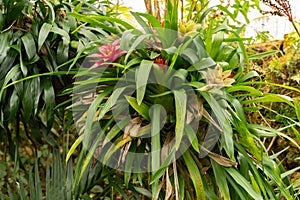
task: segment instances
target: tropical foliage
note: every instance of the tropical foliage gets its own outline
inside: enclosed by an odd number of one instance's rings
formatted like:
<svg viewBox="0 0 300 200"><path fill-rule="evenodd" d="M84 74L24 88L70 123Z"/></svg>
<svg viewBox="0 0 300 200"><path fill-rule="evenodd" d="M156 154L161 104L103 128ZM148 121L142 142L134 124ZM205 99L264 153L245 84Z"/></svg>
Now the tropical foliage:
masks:
<svg viewBox="0 0 300 200"><path fill-rule="evenodd" d="M105 1L98 4L93 1L50 2L46 1L3 1L1 5L3 11L0 16L1 43L0 68L1 83L0 98L0 139L2 156L11 166L1 161L0 168L5 173L0 173L0 199L220 199L296 199L299 195L299 185L291 183L289 176L300 169L297 167L286 171L279 158L282 151L270 153L267 147L269 139L280 137L289 142L299 149L299 143L284 131L292 128L296 134L299 127L300 105L287 95L273 93L260 89L263 84L300 93L299 89L290 86L264 82L256 71L252 71L251 62L278 52L274 51L250 55L245 44L248 40L241 37L245 25L235 20L241 12L247 21L247 13L250 7L259 7L258 2L236 1L233 14L229 5L208 8L207 2L190 1L191 9L182 9L188 16L181 21L176 0L167 2L164 21L149 14L132 12L131 14L139 24L137 28L123 20L117 15L117 7ZM296 118L285 117L289 121L277 130L262 123L253 123L248 117L269 107L267 103L283 104L296 114ZM15 15L15 9L19 9L21 15ZM215 15L222 10L223 15Z"/></svg>

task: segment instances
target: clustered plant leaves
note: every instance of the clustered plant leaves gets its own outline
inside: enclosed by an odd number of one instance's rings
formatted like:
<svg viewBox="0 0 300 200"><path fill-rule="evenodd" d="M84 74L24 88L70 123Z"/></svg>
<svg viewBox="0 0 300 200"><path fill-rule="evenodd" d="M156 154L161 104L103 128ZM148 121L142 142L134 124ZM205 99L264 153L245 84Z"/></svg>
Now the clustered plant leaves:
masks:
<svg viewBox="0 0 300 200"><path fill-rule="evenodd" d="M87 119L81 118L86 124L82 129L83 135L79 142L83 144L83 150L80 157L77 176L79 181L93 155L110 167L124 170L124 190L133 185L137 186L142 185L148 190L141 193L147 196L151 195L153 199L167 198L208 199L247 199L251 198L268 199L284 197L288 199L293 199L293 193L287 188L289 184L288 179L281 180L282 167L276 159L269 157L267 152L263 148L259 138L266 138L283 134L275 130L258 125L249 124L246 119L243 106L264 100L292 103L281 95L263 93L251 86L252 82L248 80L255 77L258 73L251 71L246 74L239 73L245 67L236 61L247 57L225 41L225 34L227 29L206 32L205 40L202 40L200 31L190 35L178 36L177 28L173 23L177 21L166 16L163 28L160 22L151 16L140 13L132 13L144 30L128 30L121 33L120 49L125 53L112 63L107 63L107 68L88 68L82 71L78 76L86 76L84 80L77 82L79 89L84 87L92 89L80 94L82 99L87 99L92 92L97 94L84 115ZM139 153L152 153L150 158L146 159L137 155ZM199 120L199 126L195 130L191 124L192 120ZM183 155L175 161L173 155L182 151ZM188 92L194 91L197 97L193 101ZM87 85L94 85L96 80L99 91ZM145 169L153 172L146 174L140 173ZM237 73L232 80L231 69ZM148 134L152 135L150 139L141 137ZM245 48L241 42L237 48ZM273 191L273 187L278 188L280 192ZM221 90L224 86L232 86L227 89ZM121 50L115 49L113 55ZM251 100L247 99L254 96L258 97ZM146 177L150 184L143 181ZM100 123L102 130L97 128ZM129 108L130 112L123 114ZM71 152L77 147L77 142ZM124 198L130 198L126 193ZM91 67L95 60L91 60ZM215 182L215 186L208 186ZM161 64L167 65L161 68ZM135 188L134 192L140 191ZM219 178L221 173L223 178ZM147 23L151 24L150 28Z"/></svg>
<svg viewBox="0 0 300 200"><path fill-rule="evenodd" d="M54 199L216 199L296 199L298 195L288 176L299 168L285 171L278 158L279 152L269 155L264 143L267 138L279 136L291 141L299 148L298 144L293 139L279 131L259 124L249 124L244 110L255 112L257 108L253 106L262 102L281 102L295 109L300 119L300 106L287 96L261 92L258 86L266 83L258 80L258 73L249 69L249 60L244 41L238 34L243 30L214 18L208 26L199 26L213 9L203 7L196 13L195 22L191 21L178 23L177 0L168 2L164 24L150 14L131 12L141 28L137 29L108 12L104 7L109 5L102 4L101 12L90 2L63 2L51 3L47 1L23 2L20 8L31 21L31 26L21 23L22 16L10 19L10 6L19 4L4 2L6 22L2 24L3 33L0 37L1 44L0 67L1 84L0 97L0 125L7 138L0 137L0 144L7 140L16 168L24 166L17 147L24 144L19 140L25 137L29 145L48 143L52 145L44 172L36 159L24 181L19 170L13 181L20 185L12 189L9 182L5 189L0 190L0 199ZM217 6L226 13L230 13L226 7ZM299 123L294 121L290 124L299 128ZM188 19L194 18L192 11ZM233 19L238 12L230 15ZM235 3L240 6L241 1Z"/></svg>

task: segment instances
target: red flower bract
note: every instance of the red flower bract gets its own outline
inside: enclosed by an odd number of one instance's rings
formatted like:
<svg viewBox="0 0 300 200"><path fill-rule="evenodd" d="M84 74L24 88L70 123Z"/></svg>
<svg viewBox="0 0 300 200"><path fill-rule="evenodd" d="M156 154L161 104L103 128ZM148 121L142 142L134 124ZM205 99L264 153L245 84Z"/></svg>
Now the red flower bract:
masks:
<svg viewBox="0 0 300 200"><path fill-rule="evenodd" d="M233 74L231 74L226 78L233 78Z"/></svg>
<svg viewBox="0 0 300 200"><path fill-rule="evenodd" d="M164 58L160 57L156 57L158 58L155 58L154 63L156 63L164 72L166 69L166 64Z"/></svg>
<svg viewBox="0 0 300 200"><path fill-rule="evenodd" d="M165 60L163 58L159 57L157 57L154 62L159 65L165 65Z"/></svg>
<svg viewBox="0 0 300 200"><path fill-rule="evenodd" d="M94 64L89 68L94 68L100 66L107 66L102 63L107 62L112 62L116 61L121 54L125 53L125 51L121 50L120 47L120 39L119 39L110 44L104 44L99 46L98 48L98 52L91 55L88 57L99 58L99 60L94 60Z"/></svg>

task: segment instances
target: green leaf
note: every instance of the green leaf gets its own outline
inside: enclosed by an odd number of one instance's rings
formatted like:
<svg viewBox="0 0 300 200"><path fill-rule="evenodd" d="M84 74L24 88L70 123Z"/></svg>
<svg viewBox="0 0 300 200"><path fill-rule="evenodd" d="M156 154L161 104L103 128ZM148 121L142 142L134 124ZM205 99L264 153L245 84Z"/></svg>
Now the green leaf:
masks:
<svg viewBox="0 0 300 200"><path fill-rule="evenodd" d="M258 167L262 170L264 170L264 172L269 179L273 181L274 184L276 184L283 196L288 200L292 200L295 198L293 198L283 182L280 172L277 165L274 161L267 157L264 157L263 160L262 165Z"/></svg>
<svg viewBox="0 0 300 200"><path fill-rule="evenodd" d="M36 158L35 163L35 168L34 166L35 173L34 180L35 184L35 188L36 196L35 194L36 199L43 199L42 195L41 182L39 177L39 173L38 162Z"/></svg>
<svg viewBox="0 0 300 200"><path fill-rule="evenodd" d="M296 92L300 93L300 90L295 87L290 86L281 84L271 83L273 82L259 81L252 81L254 82L249 82L239 83L239 85L251 85L255 84L260 85L268 85L278 87L287 89L292 91L296 91Z"/></svg>
<svg viewBox="0 0 300 200"><path fill-rule="evenodd" d="M99 142L101 141L103 134L103 130L101 134L100 132L97 137L93 140L93 144L92 145L87 152L87 155L85 155L84 161L83 161L80 175L79 176L79 180L81 180L83 176L86 171L86 170L90 163L93 156L95 156L95 152L98 147L99 147Z"/></svg>
<svg viewBox="0 0 300 200"><path fill-rule="evenodd" d="M205 58L209 57L206 50L205 51L205 46L204 42L200 36L198 35L193 39L193 43L197 49L197 53L199 57L200 61L203 58Z"/></svg>
<svg viewBox="0 0 300 200"><path fill-rule="evenodd" d="M299 166L297 167L296 167L281 174L281 178L283 179L293 174L299 170L300 170L300 166Z"/></svg>
<svg viewBox="0 0 300 200"><path fill-rule="evenodd" d="M135 190L146 197L150 199L152 198L152 196L151 191L150 193L147 189L140 187L134 187Z"/></svg>
<svg viewBox="0 0 300 200"><path fill-rule="evenodd" d="M116 23L122 25L124 28L129 29L135 29L135 27L128 23L123 20L119 19L119 18L107 16L97 15L81 15L84 16L92 18L90 19L95 19L102 22L108 21L112 23Z"/></svg>
<svg viewBox="0 0 300 200"><path fill-rule="evenodd" d="M256 96L262 96L263 94L263 93L256 89L250 86L249 86L233 85L233 86L226 88L226 91L231 93L234 92L242 91L249 92L249 94L247 95L251 96L249 95Z"/></svg>
<svg viewBox="0 0 300 200"><path fill-rule="evenodd" d="M90 30L86 29L88 27L84 27L86 28L84 29L82 29L82 28L78 30L78 34L79 33L83 35L91 41L95 41L99 40L99 39L96 34L93 33L92 30ZM72 40L74 41L72 42L78 42L76 41Z"/></svg>
<svg viewBox="0 0 300 200"><path fill-rule="evenodd" d="M104 117L104 116L109 110L110 109L116 104L118 99L122 94L126 88L127 87L123 87L121 88L116 88L111 95L107 101L104 105L99 114L98 118L101 119Z"/></svg>
<svg viewBox="0 0 300 200"><path fill-rule="evenodd" d="M67 32L64 30L60 28L54 26L51 28L51 32L55 33L65 38L65 39L69 44L70 42L70 37L68 33L69 32Z"/></svg>
<svg viewBox="0 0 300 200"><path fill-rule="evenodd" d="M19 97L16 90L14 90L10 98L10 107L9 120L14 119L19 108Z"/></svg>
<svg viewBox="0 0 300 200"><path fill-rule="evenodd" d="M64 38L63 39L63 40L59 42L57 50L57 63L60 64L64 63L68 60L69 52L69 45L70 41L69 41Z"/></svg>
<svg viewBox="0 0 300 200"><path fill-rule="evenodd" d="M164 174L166 169L170 164L174 158L175 156L175 148L172 148L172 149L168 156L162 164L160 168L157 171L153 172L152 177L152 179L150 183L151 184L157 180L159 180L160 177Z"/></svg>
<svg viewBox="0 0 300 200"><path fill-rule="evenodd" d="M294 102L295 112L296 110L296 115L298 119L299 123L300 121L300 104L296 102Z"/></svg>
<svg viewBox="0 0 300 200"><path fill-rule="evenodd" d="M52 23L53 24L55 20L55 15L56 17L54 9L54 5L47 0L44 0L48 7L48 11L50 20Z"/></svg>
<svg viewBox="0 0 300 200"><path fill-rule="evenodd" d="M166 42L171 39L172 39L172 36L175 36L174 31L167 29L163 29L161 24L159 20L152 15L153 14L135 12L131 12L138 22L143 28L146 32L147 33L153 34L153 32L149 27L149 26L141 17L141 16L147 19L148 21L154 28L157 33L157 37L159 38L162 43L163 48L164 47L167 47L168 42L167 44ZM174 40L170 40L173 42L174 42Z"/></svg>
<svg viewBox="0 0 300 200"><path fill-rule="evenodd" d="M46 170L46 200L50 200L54 197L52 197L51 189L50 180L51 180L50 173L50 157L49 155L47 159Z"/></svg>
<svg viewBox="0 0 300 200"><path fill-rule="evenodd" d="M196 152L200 153L199 144L198 139L194 130L190 125L186 125L185 128L185 134L189 136L188 137L190 141L192 146Z"/></svg>
<svg viewBox="0 0 300 200"><path fill-rule="evenodd" d="M3 62L7 55L9 50L10 50L11 46L11 44L13 33L12 31L8 31L8 32L1 33L0 36L0 44L1 42L0 50L1 54L0 55L0 65Z"/></svg>
<svg viewBox="0 0 300 200"><path fill-rule="evenodd" d="M239 137L239 141L244 147L248 149L250 153L254 155L257 160L261 161L262 159L262 153L261 149L258 148L255 142L254 137L249 130L247 126L247 121L244 121L246 117L242 116L241 119L233 114L232 114L234 122L235 127Z"/></svg>
<svg viewBox="0 0 300 200"><path fill-rule="evenodd" d="M140 15L140 13L135 12L131 12L132 16L133 15L136 20L145 31L147 34L153 34L153 31L149 28L148 24L144 21Z"/></svg>
<svg viewBox="0 0 300 200"><path fill-rule="evenodd" d="M146 104L142 103L140 104L142 105L138 105L137 101L138 100L133 97L129 96L125 96L127 101L130 105L131 106L141 115L142 115L143 118L148 120L149 121L150 121L149 114L149 108Z"/></svg>
<svg viewBox="0 0 300 200"><path fill-rule="evenodd" d="M252 186L238 171L233 168L225 168L225 169L227 172L235 181L237 183L243 188L247 191L247 192L253 199L262 200L263 200L262 195L257 192L256 192Z"/></svg>
<svg viewBox="0 0 300 200"><path fill-rule="evenodd" d="M219 50L221 49L220 48L224 40L224 32L218 32L215 36L212 44L213 48L212 47L210 52L208 52L213 59L216 59L218 55L219 54L224 52Z"/></svg>
<svg viewBox="0 0 300 200"><path fill-rule="evenodd" d="M32 171L32 167L30 167L29 172L29 189L30 199L36 199L35 187Z"/></svg>
<svg viewBox="0 0 300 200"><path fill-rule="evenodd" d="M206 92L201 92L201 94L210 106L213 112L213 117L216 117L219 123L218 124L220 125L223 132L223 133L221 136L223 140L223 145L228 155L231 160L234 160L234 150L233 137L233 133L231 125L229 120L226 116L224 112L225 112L225 108L221 107L220 103L210 94Z"/></svg>
<svg viewBox="0 0 300 200"><path fill-rule="evenodd" d="M287 104L293 107L294 106L292 102L293 102L293 99L285 95L275 94L269 93L265 93L263 97L256 98L248 100L243 101L242 104L260 103L269 102L267 103L274 102L282 102Z"/></svg>
<svg viewBox="0 0 300 200"><path fill-rule="evenodd" d="M261 59L262 58L267 57L274 54L278 53L279 50L273 50L269 51L260 53L257 53L253 55L249 56L249 60Z"/></svg>
<svg viewBox="0 0 300 200"><path fill-rule="evenodd" d="M22 181L20 178L19 183L19 192L21 200L27 200L27 195L26 195L24 186ZM0 199L1 197L1 192L0 194Z"/></svg>
<svg viewBox="0 0 300 200"><path fill-rule="evenodd" d="M275 195L271 185L270 186L268 182L267 185L266 185L264 181L268 181L264 179L264 174L261 173L261 171L259 171L253 162L252 158L249 157L249 155L241 145L236 142L235 141L235 146L236 146L238 151L243 155L242 159L243 159L248 163L252 170L253 175L254 173L255 180L259 186L260 191L264 194L265 199L271 198L269 199L275 199ZM269 196L268 198L266 191L268 192Z"/></svg>
<svg viewBox="0 0 300 200"><path fill-rule="evenodd" d="M48 23L44 23L41 28L39 33L38 40L38 51L40 50L46 39L52 28L52 25Z"/></svg>
<svg viewBox="0 0 300 200"><path fill-rule="evenodd" d="M268 127L257 124L248 124L249 127L251 127L251 130L254 130L261 134L258 136L271 137L275 137L273 136L277 135L290 141L294 145L299 148L300 148L300 145L292 138L287 135L288 134L283 133L279 130L278 130Z"/></svg>
<svg viewBox="0 0 300 200"><path fill-rule="evenodd" d="M73 13L69 13L70 16L74 17L80 21L85 22L87 22L97 26L111 33L117 34L118 32L116 29L106 25L104 22L107 21L114 23L120 24L121 25L128 29L134 29L134 27L127 23L122 20L118 19L119 18L114 18L106 16L92 15L85 15L74 12Z"/></svg>
<svg viewBox="0 0 300 200"><path fill-rule="evenodd" d="M36 50L36 46L35 42L31 33L26 33L21 39L25 48L27 54L28 60L30 60L37 54Z"/></svg>
<svg viewBox="0 0 300 200"><path fill-rule="evenodd" d="M137 159L133 156L127 156L125 160L124 177L124 183L127 189L129 187L129 183L131 179L131 174L134 163ZM134 143L132 143L130 147L130 151L133 152L137 151L136 150L136 144Z"/></svg>
<svg viewBox="0 0 300 200"><path fill-rule="evenodd" d="M112 145L105 153L105 155L102 162L104 164L106 164L108 161L116 151L132 139L129 135L128 137L124 138L123 137L119 137L116 141L116 142L119 141L119 143L115 145ZM107 134L105 138L108 141L112 141L118 134L121 130L127 126L130 121L130 119L126 118L125 119L114 125L111 129Z"/></svg>
<svg viewBox="0 0 300 200"><path fill-rule="evenodd" d="M183 177L182 178L182 174L179 174L178 183L179 181L179 188L180 200L184 200L185 198L184 199L185 189L185 181Z"/></svg>
<svg viewBox="0 0 300 200"><path fill-rule="evenodd" d="M241 76L237 81L239 83L245 82L247 80L255 77L259 77L259 74L255 71L251 71L249 72L245 75Z"/></svg>
<svg viewBox="0 0 300 200"><path fill-rule="evenodd" d="M237 116L238 119L242 121L242 123L247 124L247 120L243 107L240 102L239 100L235 99L232 100L232 105L234 106Z"/></svg>
<svg viewBox="0 0 300 200"><path fill-rule="evenodd" d="M189 63L192 64L194 64L198 62L199 61L199 57L197 53L194 49L190 48L185 48L181 55L181 56L186 57L189 59Z"/></svg>
<svg viewBox="0 0 300 200"><path fill-rule="evenodd" d="M65 160L67 164L69 160L72 155L78 146L82 143L83 139L83 136L85 135L82 135L78 137L72 145L67 154L66 158Z"/></svg>
<svg viewBox="0 0 300 200"><path fill-rule="evenodd" d="M34 101L34 97L33 84L32 79L28 80L24 83L24 90L22 96L22 107L24 112L23 117L25 122L28 122L33 113Z"/></svg>
<svg viewBox="0 0 300 200"><path fill-rule="evenodd" d="M223 177L226 177L224 167L223 167L218 164L212 159L210 159L212 166L217 185L219 189L222 196L220 197L223 199L230 199L230 194L228 185L227 180Z"/></svg>
<svg viewBox="0 0 300 200"><path fill-rule="evenodd" d="M85 123L84 131L83 135L84 135L83 141L85 145L88 145L90 143L92 131L93 129L93 124L95 120L97 110L99 106L107 95L111 92L113 88L108 88L95 98L92 103L89 107L87 111L87 117ZM105 113L111 108L107 108L106 112L102 114L104 117ZM101 116L100 120L102 118ZM100 136L100 133L99 134Z"/></svg>
<svg viewBox="0 0 300 200"><path fill-rule="evenodd" d="M193 64L193 67L198 70L201 70L212 67L216 65L216 62L210 57L206 57L208 58L203 58L199 61Z"/></svg>
<svg viewBox="0 0 300 200"><path fill-rule="evenodd" d="M201 174L197 166L197 165L193 159L189 151L186 151L183 155L184 160L185 162L185 166L187 167L195 189L196 195L196 199L200 200L204 200L206 199L205 195L204 188L202 181Z"/></svg>
<svg viewBox="0 0 300 200"><path fill-rule="evenodd" d="M130 49L128 50L124 60L124 61L127 65L127 61L132 52L139 46L137 45L140 45L142 41L151 36L151 34L144 34L139 36L135 39L135 41L130 45Z"/></svg>
<svg viewBox="0 0 300 200"><path fill-rule="evenodd" d="M165 29L169 29L175 31L179 30L178 29L178 8L177 6L178 0L172 0L174 1L168 0L167 6L167 10L165 18ZM175 39L171 37L170 37L171 40Z"/></svg>
<svg viewBox="0 0 300 200"><path fill-rule="evenodd" d="M160 152L161 147L160 140L160 130L161 120L164 120L162 119L161 118L161 106L157 105L154 105L153 107L151 121L151 170L154 171L158 171L156 170L160 169ZM154 198L158 197L159 188L159 181L157 178L152 184L152 198Z"/></svg>
<svg viewBox="0 0 300 200"><path fill-rule="evenodd" d="M137 70L135 74L136 88L137 102L139 106L140 106L143 100L145 93L148 80L151 69L152 69L153 61L151 61L143 60L140 65L140 66Z"/></svg>
<svg viewBox="0 0 300 200"><path fill-rule="evenodd" d="M51 79L43 79L41 84L44 92L44 96L43 96L45 103L46 109L47 127L48 131L50 131L52 127L54 121L54 117L55 99L55 94L53 86L51 81L49 80Z"/></svg>
<svg viewBox="0 0 300 200"><path fill-rule="evenodd" d="M27 3L27 1L25 0L6 1L4 1L6 0L2 1L1 0L1 5L2 3L5 7L6 5L6 13L7 17L5 17L6 24L7 26L12 24L16 20L20 17L21 19L24 15L22 11L23 10Z"/></svg>
<svg viewBox="0 0 300 200"><path fill-rule="evenodd" d="M153 15L145 13L135 12L133 13L140 16L141 16L147 19L148 21L149 22L150 22L153 27L157 28L157 27L161 28L162 27L161 24L158 19L153 16Z"/></svg>
<svg viewBox="0 0 300 200"><path fill-rule="evenodd" d="M175 149L178 150L180 146L181 141L183 136L185 125L186 115L187 97L186 92L182 89L178 91L177 90L173 91L175 100L176 121L175 130L175 139L176 137L175 145Z"/></svg>

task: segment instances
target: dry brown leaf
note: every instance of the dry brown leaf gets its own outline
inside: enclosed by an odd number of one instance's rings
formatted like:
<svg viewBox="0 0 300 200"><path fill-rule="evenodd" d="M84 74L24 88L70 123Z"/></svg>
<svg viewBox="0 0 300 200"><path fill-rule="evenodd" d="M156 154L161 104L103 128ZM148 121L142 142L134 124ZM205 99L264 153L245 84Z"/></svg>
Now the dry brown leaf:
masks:
<svg viewBox="0 0 300 200"><path fill-rule="evenodd" d="M124 132L124 137L127 137L125 136L130 135L132 137L137 137L138 134L141 126L141 121L140 117L138 117L131 119L131 120L127 126L125 127Z"/></svg>
<svg viewBox="0 0 300 200"><path fill-rule="evenodd" d="M187 115L186 119L186 123L189 124L193 121L195 117L194 113L190 112L192 111L187 110L187 114L185 115Z"/></svg>
<svg viewBox="0 0 300 200"><path fill-rule="evenodd" d="M168 200L172 194L173 190L170 180L169 175L169 168L167 168L166 171L166 191L165 200Z"/></svg>
<svg viewBox="0 0 300 200"><path fill-rule="evenodd" d="M120 156L118 164L120 165L121 163L125 163L125 160L128 153L129 149L131 145L131 142L128 142L123 149L123 151L122 156Z"/></svg>
<svg viewBox="0 0 300 200"><path fill-rule="evenodd" d="M139 132L140 128L140 124L134 124L131 128L129 132L129 135L132 137L137 137L137 135Z"/></svg>
<svg viewBox="0 0 300 200"><path fill-rule="evenodd" d="M199 120L202 118L204 110L203 103L203 101L198 98L198 104L199 108L198 117Z"/></svg>
<svg viewBox="0 0 300 200"><path fill-rule="evenodd" d="M188 106L187 115L186 123L189 124L195 119L199 120L198 121L202 118L203 112L203 103L198 97L195 101L195 98L191 98L188 102Z"/></svg>
<svg viewBox="0 0 300 200"><path fill-rule="evenodd" d="M208 156L214 160L214 161L223 166L227 167L231 167L233 166L237 168L237 162L235 162L229 159L218 154L212 152L206 149L206 148L202 146L201 149L202 150L203 150L208 153Z"/></svg>
<svg viewBox="0 0 300 200"><path fill-rule="evenodd" d="M203 116L210 122L221 132L222 132L222 129L220 127L215 121L209 114L205 109L204 107L203 110Z"/></svg>
<svg viewBox="0 0 300 200"><path fill-rule="evenodd" d="M171 150L171 147L173 147L175 143L175 140L172 140L171 136L169 135L168 135L165 140L164 143L163 147L161 149L161 163L165 163L164 162L169 155ZM170 143L171 141L171 145Z"/></svg>
<svg viewBox="0 0 300 200"><path fill-rule="evenodd" d="M173 162L173 168L174 176L175 192L175 196L176 200L180 200L180 196L179 189L180 191L179 187L178 176L177 171L176 160L174 157Z"/></svg>
<svg viewBox="0 0 300 200"><path fill-rule="evenodd" d="M210 169L211 165L210 165L206 167L203 167L201 170L201 174L204 174L202 175L206 174L206 172Z"/></svg>
<svg viewBox="0 0 300 200"><path fill-rule="evenodd" d="M152 198L153 200L157 200L159 196L161 190L165 182L165 180L163 179L165 179L163 175L162 181L159 183L158 187L158 191L155 197L152 196Z"/></svg>

